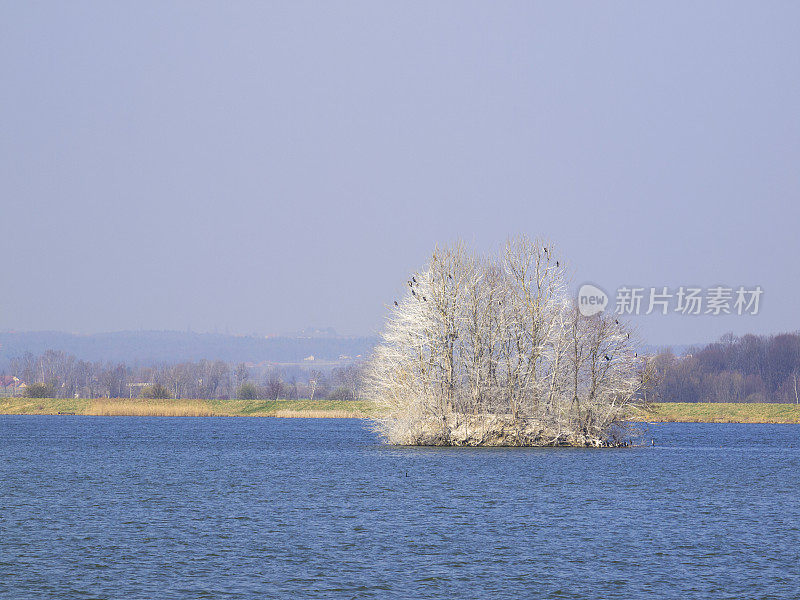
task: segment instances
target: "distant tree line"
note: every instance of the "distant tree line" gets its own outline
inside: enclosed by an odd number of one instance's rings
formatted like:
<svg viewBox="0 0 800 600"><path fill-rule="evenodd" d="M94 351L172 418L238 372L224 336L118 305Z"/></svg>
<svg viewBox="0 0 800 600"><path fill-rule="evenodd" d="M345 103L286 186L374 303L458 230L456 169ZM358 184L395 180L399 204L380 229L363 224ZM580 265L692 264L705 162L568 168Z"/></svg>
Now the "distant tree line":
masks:
<svg viewBox="0 0 800 600"><path fill-rule="evenodd" d="M660 401L677 402L743 402L800 403L800 333L785 333L771 336L745 335L739 338L729 333L718 341L700 348L693 348L685 356L676 356L669 350L663 350L653 359L657 374L656 399Z"/></svg>
<svg viewBox="0 0 800 600"><path fill-rule="evenodd" d="M38 355L49 349L55 349L92 361L106 361L129 364L171 364L187 361L199 362L203 358L213 357L233 365L243 362L267 362L275 364L297 363L312 354L317 360L334 361L346 356L356 360L367 356L378 339L374 337L341 337L331 331L299 333L297 337L241 336L170 331L128 331L82 335L59 332L0 332L0 368L6 368L10 359L28 352Z"/></svg>
<svg viewBox="0 0 800 600"><path fill-rule="evenodd" d="M13 375L26 384L23 394L33 397L48 397L67 398L76 397L97 398L148 397L152 398L243 399L322 399L355 400L361 375L361 363L353 363L333 369L328 372L295 366L234 364L218 360L144 366L133 366L122 363L84 361L60 351L48 350L39 355L29 353L11 360L3 374Z"/></svg>
<svg viewBox="0 0 800 600"><path fill-rule="evenodd" d="M363 364L355 363L328 371L296 366L254 365L209 360L145 366L134 366L117 362L84 361L61 351L48 350L38 355L28 353L11 360L0 374L15 376L27 384L24 394L36 397L119 397L156 396L176 398L221 399L233 398L254 399L330 399L351 400L357 397ZM748 335L737 337L730 334L704 347L691 348L685 355L677 355L669 349L660 350L650 362L654 371L654 387L648 394L650 400L678 402L747 402L800 403L800 333L785 333L771 336Z"/></svg>

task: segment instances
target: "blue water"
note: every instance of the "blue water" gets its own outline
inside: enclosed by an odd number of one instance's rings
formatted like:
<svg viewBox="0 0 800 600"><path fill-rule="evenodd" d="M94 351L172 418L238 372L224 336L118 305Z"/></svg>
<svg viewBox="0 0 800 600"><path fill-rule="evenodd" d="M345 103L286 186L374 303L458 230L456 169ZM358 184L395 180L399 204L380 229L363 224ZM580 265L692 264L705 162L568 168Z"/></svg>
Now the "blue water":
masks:
<svg viewBox="0 0 800 600"><path fill-rule="evenodd" d="M0 416L0 598L623 598L800 598L800 426L679 424L653 426L648 433L657 446L626 449L437 449L385 447L356 420Z"/></svg>

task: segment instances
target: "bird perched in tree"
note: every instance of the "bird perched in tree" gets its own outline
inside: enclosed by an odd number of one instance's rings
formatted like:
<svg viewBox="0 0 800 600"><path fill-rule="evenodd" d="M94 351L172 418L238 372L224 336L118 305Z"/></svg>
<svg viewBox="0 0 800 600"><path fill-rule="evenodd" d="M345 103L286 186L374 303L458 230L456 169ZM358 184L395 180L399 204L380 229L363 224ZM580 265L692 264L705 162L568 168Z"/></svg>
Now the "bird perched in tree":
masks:
<svg viewBox="0 0 800 600"><path fill-rule="evenodd" d="M398 303L395 299L394 304L396 306L398 306Z"/></svg>
<svg viewBox="0 0 800 600"><path fill-rule="evenodd" d="M412 295L416 296L416 294L415 289L414 291L412 287Z"/></svg>
<svg viewBox="0 0 800 600"><path fill-rule="evenodd" d="M556 267L559 267L560 265L559 261L556 261Z"/></svg>
<svg viewBox="0 0 800 600"><path fill-rule="evenodd" d="M548 251L548 250L545 246L544 249L543 249L546 254Z"/></svg>
<svg viewBox="0 0 800 600"><path fill-rule="evenodd" d="M618 326L619 322L618 320L617 320L615 320L615 324L617 324Z"/></svg>
<svg viewBox="0 0 800 600"><path fill-rule="evenodd" d="M612 359L607 355L604 356L604 357L606 361L610 361Z"/></svg>
<svg viewBox="0 0 800 600"><path fill-rule="evenodd" d="M412 280L414 283L418 283L417 282L415 278L415 277L412 276Z"/></svg>
<svg viewBox="0 0 800 600"><path fill-rule="evenodd" d="M424 301L428 302L427 301L427 300L425 296L422 296L423 300Z"/></svg>

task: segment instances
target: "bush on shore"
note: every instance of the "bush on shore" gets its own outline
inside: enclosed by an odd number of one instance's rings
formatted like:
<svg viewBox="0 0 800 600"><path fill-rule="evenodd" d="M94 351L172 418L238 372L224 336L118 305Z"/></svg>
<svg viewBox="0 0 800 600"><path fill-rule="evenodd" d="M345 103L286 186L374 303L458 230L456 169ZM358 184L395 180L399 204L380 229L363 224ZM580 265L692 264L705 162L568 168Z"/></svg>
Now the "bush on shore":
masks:
<svg viewBox="0 0 800 600"><path fill-rule="evenodd" d="M236 391L236 398L242 400L255 400L263 398L263 392L257 385L247 382L239 386Z"/></svg>
<svg viewBox="0 0 800 600"><path fill-rule="evenodd" d="M139 397L145 399L171 399L172 396L169 390L162 384L154 384L143 387Z"/></svg>
<svg viewBox="0 0 800 600"><path fill-rule="evenodd" d="M32 398L55 398L55 391L54 386L44 383L34 383L27 386L24 393L25 397Z"/></svg>

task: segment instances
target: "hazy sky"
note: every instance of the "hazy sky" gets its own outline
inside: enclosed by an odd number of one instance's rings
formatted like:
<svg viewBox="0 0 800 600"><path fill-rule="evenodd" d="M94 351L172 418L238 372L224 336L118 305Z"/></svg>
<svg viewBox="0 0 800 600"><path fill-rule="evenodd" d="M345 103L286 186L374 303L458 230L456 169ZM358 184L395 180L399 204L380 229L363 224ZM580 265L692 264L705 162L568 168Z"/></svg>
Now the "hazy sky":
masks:
<svg viewBox="0 0 800 600"><path fill-rule="evenodd" d="M0 3L0 248L5 264L0 291L0 329L92 332L139 328L268 333L324 325L352 335L378 331L389 303L436 243L462 238L483 250L496 248L508 235L546 236L556 241L573 266L575 285L589 280L612 292L620 285L663 286L762 285L760 316L653 316L636 319L645 338L653 344L706 341L728 332L798 330L800 291L800 5L796 3L420 2L275 3L9 2Z"/></svg>

